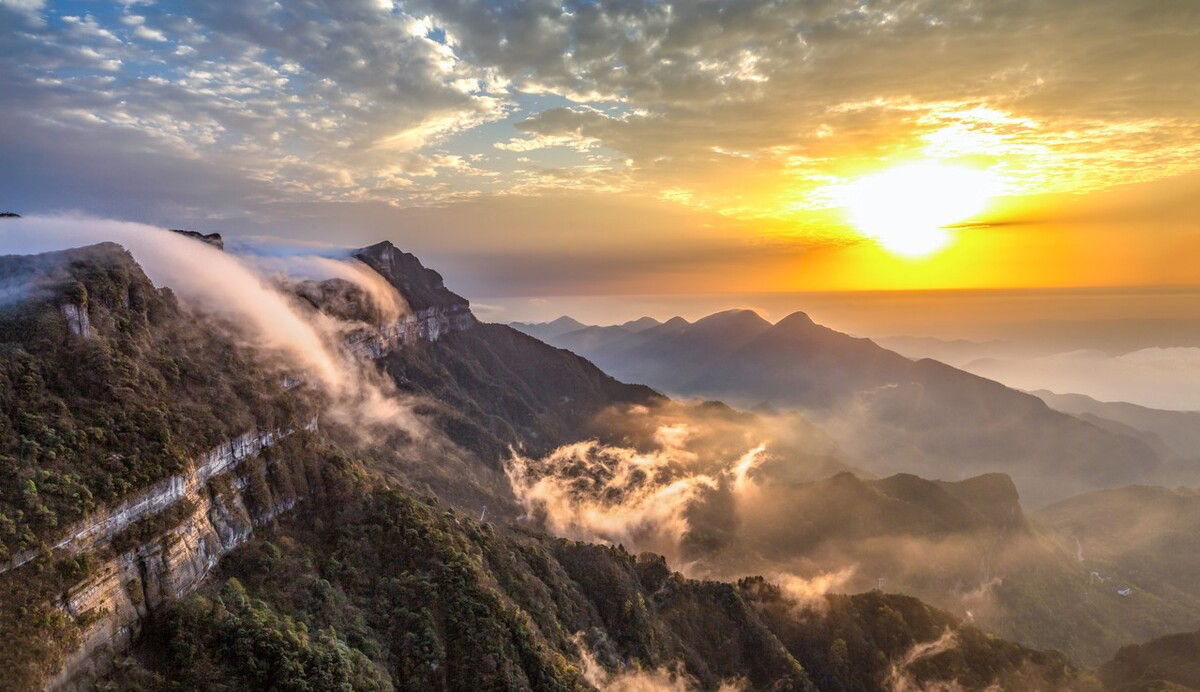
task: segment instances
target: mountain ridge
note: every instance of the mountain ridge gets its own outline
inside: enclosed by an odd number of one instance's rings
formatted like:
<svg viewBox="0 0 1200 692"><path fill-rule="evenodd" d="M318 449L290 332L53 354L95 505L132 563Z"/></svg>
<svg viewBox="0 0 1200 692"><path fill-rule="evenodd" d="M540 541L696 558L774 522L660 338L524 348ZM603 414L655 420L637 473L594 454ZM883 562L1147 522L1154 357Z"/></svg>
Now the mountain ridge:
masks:
<svg viewBox="0 0 1200 692"><path fill-rule="evenodd" d="M1164 462L1157 453L1138 438L1114 432L1051 409L1038 398L930 359L910 360L867 339L852 337L815 323L803 312L793 313L773 325L748 319L723 333L713 325L727 324L736 311L710 316L716 321L670 322L648 330L599 341L585 341L568 334L550 340L557 345L572 348L621 380L646 382L671 394L719 399L743 406L765 405L800 410L834 435L858 464L878 474L909 470L925 477L948 478L1002 470L1016 479L1027 502L1044 503L1094 487L1135 482L1155 477Z"/></svg>
<svg viewBox="0 0 1200 692"><path fill-rule="evenodd" d="M432 425L424 441L401 429L361 440L352 426L333 418L276 451L260 449L248 454L237 475L216 474L197 496L143 521L83 556L53 553L0 576L7 588L0 623L9 641L53 641L70 650L82 635L89 643L58 669L66 650L21 650L23 658L4 662L25 681L60 673L55 686L67 688L98 679L154 687L175 678L208 687L218 675L249 683L255 673L224 653L231 637L262 637L281 645L253 653L253 661L275 661L303 681L325 675L384 690L398 682L425 680L436 686L488 686L507 679L572 688L598 684L582 675L587 655L600 660L600 682L640 670L712 686L742 676L757 690L788 683L801 690L820 679L824 689L885 688L896 669L932 685L960 680L982 686L1036 680L1062 688L1087 688L1088 682L1065 658L984 636L970 624L911 598L879 593L827 598L807 616L803 604L760 578L731 583L691 580L672 572L661 559L547 536L506 504L503 456L513 446L533 455L597 432L598 418L615 407L656 409L666 400L651 388L621 384L582 358L502 326L475 322L467 302L444 287L439 276L392 246L374 248L389 281L433 320L449 310L471 318L459 329L424 331L383 348L356 351ZM186 343L163 342L158 350L128 348L138 339L160 340L164 325L192 326L187 334L219 342L221 333L201 313L180 317L170 291L147 285L129 255L114 245L67 269L66 278L40 302L24 302L0 318L0 357L35 348L30 357L70 378L91 369L100 385L121 381L114 374L184 357ZM871 523L853 524L832 511L809 535L827 540L840 532L869 541L906 531L937 536L1025 532L1012 483L999 476L940 483L905 474L871 481L846 474L810 484L783 482L784 493L804 489L842 514L852 508L836 497L870 497L879 507ZM290 400L290 416L321 403L290 367L272 367L257 385ZM61 404L51 429L67 430L110 391L102 386ZM736 311L701 325L719 351L728 347L720 338L731 323L759 333L757 316ZM947 630L955 635L948 654L911 668L904 662L909 649L938 640ZM124 353L115 370L59 358L65 347L103 355L111 345ZM0 515L15 516L32 498L18 479L0 500ZM155 404L168 410L187 401L171 378L153 385ZM224 383L230 366L257 372L249 351L243 361L214 359L204 378ZM61 619L19 620L14 613L35 606L38 613L66 613ZM296 302L303 316L333 308L318 299ZM16 407L0 405L4 425L24 425ZM745 415L710 404L705 409L736 424ZM49 503L56 485L38 481L37 499ZM712 631L729 632L735 645L713 647ZM844 647L857 673L846 678L845 659L827 655ZM58 611L55 593L71 593L70 608ZM216 434L202 425L194 447ZM137 658L121 657L128 642L139 647ZM166 427L182 444L187 427ZM237 508L230 523L215 507ZM380 340L393 339L386 325L377 325ZM211 534L222 548L205 552ZM63 295L76 312L61 311ZM577 625L586 645L570 636Z"/></svg>

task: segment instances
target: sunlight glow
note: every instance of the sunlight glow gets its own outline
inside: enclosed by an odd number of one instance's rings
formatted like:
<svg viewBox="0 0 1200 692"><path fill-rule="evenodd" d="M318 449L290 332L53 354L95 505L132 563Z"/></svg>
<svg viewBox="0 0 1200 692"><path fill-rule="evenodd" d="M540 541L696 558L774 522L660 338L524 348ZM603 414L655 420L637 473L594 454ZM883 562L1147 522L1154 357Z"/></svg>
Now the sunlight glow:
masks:
<svg viewBox="0 0 1200 692"><path fill-rule="evenodd" d="M913 258L927 256L945 247L951 239L949 225L965 221L983 211L999 189L997 178L988 171L936 162L919 162L899 166L860 178L836 191L835 200L847 211L849 220L857 230L893 254Z"/></svg>

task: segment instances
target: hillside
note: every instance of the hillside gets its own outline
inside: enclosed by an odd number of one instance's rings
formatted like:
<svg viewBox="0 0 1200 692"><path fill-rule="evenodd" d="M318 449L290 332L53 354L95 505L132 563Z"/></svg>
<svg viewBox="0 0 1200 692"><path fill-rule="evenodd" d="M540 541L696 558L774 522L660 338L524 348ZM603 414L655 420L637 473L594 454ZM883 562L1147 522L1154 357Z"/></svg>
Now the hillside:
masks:
<svg viewBox="0 0 1200 692"><path fill-rule="evenodd" d="M1089 683L1058 654L1036 652L989 637L914 599L878 593L803 603L757 578L726 584L685 579L652 556L507 530L440 509L432 498L413 497L401 491L351 485L314 515L296 515L228 557L210 588L159 613L134 657L120 664L112 679L120 687L154 687L169 679L194 688L228 684L254 687L276 681L265 671L282 668L293 685L320 680L345 680L359 688L483 689L499 687L545 689L682 684L708 689L737 680L748 689L886 689L899 674L921 686L954 681L971 690L994 684L1086 689ZM240 641L262 641L249 659L226 653ZM946 638L948 646L927 656L910 656L921 644Z"/></svg>
<svg viewBox="0 0 1200 692"><path fill-rule="evenodd" d="M1124 425L1154 436L1169 448L1174 455L1186 460L1200 459L1200 411L1171 411L1150 408L1124 402L1104 402L1079 394L1058 394L1044 390L1030 392L1043 400L1054 409L1075 415L1090 416Z"/></svg>
<svg viewBox="0 0 1200 692"><path fill-rule="evenodd" d="M1123 647L1112 660L1104 664L1099 670L1099 676L1108 688L1122 692L1143 692L1200 689L1200 631L1165 636L1142 644Z"/></svg>
<svg viewBox="0 0 1200 692"><path fill-rule="evenodd" d="M226 328L198 329L192 313L181 307L170 290L155 288L127 252L112 243L45 255L0 257L0 276L20 277L26 288L25 300L0 306L0 559L6 561L53 538L73 521L187 467L189 461L224 441L249 431L301 427L317 409L282 387L278 371L258 358Z"/></svg>
<svg viewBox="0 0 1200 692"><path fill-rule="evenodd" d="M20 558L1 574L0 632L9 643L0 662L15 689L88 687L97 677L118 688L242 688L276 684L316 688L588 688L632 679L687 680L706 687L741 679L754 689L808 689L815 679L840 680L848 665L859 673L848 686L886 687L896 673L921 681L967 680L970 687L1031 676L1061 687L1088 684L1060 657L985 638L955 618L899 596L868 595L809 610L756 580L731 585L675 575L662 559L553 537L521 522L501 463L506 446L534 452L592 435L635 444L649 429L617 425L627 409L658 428L673 415L702 426L714 449L736 448L776 423L714 404L679 408L644 387L619 384L580 358L503 327L479 324L436 275L388 245L370 251L410 309L393 323L371 324L382 312L344 307L352 287L336 284L295 294L293 313L318 325L317 310L342 321L327 336L341 338L342 390L252 342L227 317L182 305L168 289L153 287L126 251L104 245L31 258L3 258L4 269L30 290L3 309L3 349L9 381L2 423L14 439L1 510ZM1007 522L982 499L992 490L934 484L937 501L916 512L915 525L951 530ZM822 469L842 469L836 444L785 416L790 435L779 438L781 456ZM947 631L958 633L946 653L913 659L908 654ZM914 497L908 483L893 480L872 491L903 504ZM379 410L395 411L397 426L379 418ZM839 652L829 661L813 651Z"/></svg>
<svg viewBox="0 0 1200 692"><path fill-rule="evenodd" d="M1082 555L1091 568L1098 571L1112 588L1124 585L1136 590L1168 595L1179 604L1200 602L1200 581L1176 579L1176 575L1195 574L1200 567L1200 557L1195 549L1197 532L1200 528L1200 490L1183 488L1171 489L1148 486L1133 486L1094 492L1066 500L1039 511L1035 515L1039 523L1077 542Z"/></svg>
<svg viewBox="0 0 1200 692"><path fill-rule="evenodd" d="M643 382L672 394L718 398L743 407L765 403L778 409L797 409L830 433L857 465L877 474L903 472L951 480L993 471L1012 476L1027 503L1038 505L1093 488L1143 481L1159 472L1163 460L1142 440L1105 429L1054 410L1035 397L929 359L913 361L864 339L855 338L815 324L804 313L795 313L772 325L750 311L733 311L711 315L693 324L677 318L656 327L593 344L570 333L550 340L557 345L572 348L621 380Z"/></svg>

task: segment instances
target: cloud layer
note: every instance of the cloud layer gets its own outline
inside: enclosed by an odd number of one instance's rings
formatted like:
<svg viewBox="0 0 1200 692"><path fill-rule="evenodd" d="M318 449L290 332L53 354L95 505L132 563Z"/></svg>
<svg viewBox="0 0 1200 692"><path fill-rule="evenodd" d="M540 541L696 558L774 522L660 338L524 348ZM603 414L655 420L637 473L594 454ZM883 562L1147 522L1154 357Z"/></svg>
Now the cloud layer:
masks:
<svg viewBox="0 0 1200 692"><path fill-rule="evenodd" d="M138 178L137 169L160 167L201 186L186 194L164 179L171 203L239 215L280 200L379 201L408 207L476 195L559 189L632 190L737 216L823 220L827 186L863 167L903 157L974 158L997 169L1013 191L1085 190L1193 170L1200 136L1195 68L1200 9L1185 0L1153 3L1040 1L794 2L499 2L483 0L325 1L281 4L260 0L235 4L199 1L155 3L4 2L0 6L6 28L0 66L7 87L0 99L4 151L43 175L72 164L84 198L117 184L89 179L101 162Z"/></svg>
<svg viewBox="0 0 1200 692"><path fill-rule="evenodd" d="M1169 230L1196 209L1190 201L1147 244L1143 220L1097 242L1091 235L1041 242L1061 229L961 231L995 239L926 272L882 266L838 205L838 191L861 175L917 159L987 168L1007 195L1068 197L1136 183L1153 185L1197 169L1200 156L1199 9L1193 1L915 0L780 2L774 0L630 1L381 0L86 2L79 0L0 1L0 159L0 208L29 213L71 210L162 225L294 237L334 236L356 246L387 237L441 260L449 278L477 276L488 297L538 294L659 293L702 285L725 292L1150 282L1194 282L1195 242ZM1114 258L1092 259L1096 246L1116 248ZM1004 221L1005 206L987 212ZM1028 257L1048 257L1049 270Z"/></svg>

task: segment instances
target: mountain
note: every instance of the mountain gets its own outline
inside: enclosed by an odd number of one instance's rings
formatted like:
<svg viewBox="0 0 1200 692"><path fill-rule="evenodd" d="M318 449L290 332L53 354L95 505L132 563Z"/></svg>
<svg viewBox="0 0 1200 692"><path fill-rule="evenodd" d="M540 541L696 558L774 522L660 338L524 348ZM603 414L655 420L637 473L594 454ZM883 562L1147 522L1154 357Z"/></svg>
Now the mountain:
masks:
<svg viewBox="0 0 1200 692"><path fill-rule="evenodd" d="M426 689L610 689L715 688L736 681L746 689L890 689L901 676L917 688L957 682L972 690L994 685L1087 690L1087 680L1059 654L1038 652L985 635L962 621L905 596L877 593L800 601L759 578L726 584L685 579L653 555L634 556L621 549L503 531L394 490L348 488L348 495L319 507L319 518L296 514L229 556L213 583L194 596L169 606L152 624L133 661L118 668L111 680L121 687L157 687L170 680L194 689L224 684L249 688L323 680L340 681L356 689L390 689L392 685ZM257 643L253 650L231 657L241 641Z"/></svg>
<svg viewBox="0 0 1200 692"><path fill-rule="evenodd" d="M252 532L303 501L320 502L330 490L330 466L370 441L381 449L364 468L402 483L442 488L447 502L459 502L504 516L512 496L497 462L504 444L537 445L569 434L571 417L583 419L612 404L645 402L657 396L647 388L619 384L582 359L501 327L478 326L464 300L445 289L438 275L389 245L358 252L363 263L376 263L415 311L377 329L370 348L358 349L363 325L333 331L349 354L367 355L366 365L392 348L405 351L409 364L429 359L428 349L444 349L442 385L460 395L417 403L413 411L433 425L417 437L401 428L372 429L361 419L351 426L332 406L367 412L367 401L332 402L311 376L297 377L302 366L265 353L223 316L183 305L168 288L155 287L127 251L111 243L44 255L0 257L0 277L22 289L0 312L0 558L6 596L0 604L0 622L8 641L53 642L47 647L12 649L4 661L11 681L88 678L99 672L163 604L196 588L221 557L245 541ZM505 432L488 443L473 444L479 428ZM297 300L298 317L312 311L327 307ZM535 373L541 378L519 390L509 385ZM562 406L563 391L576 398L573 407ZM370 371L347 370L370 382ZM462 334L457 351L447 337ZM64 604L52 595L70 593Z"/></svg>
<svg viewBox="0 0 1200 692"><path fill-rule="evenodd" d="M1054 409L1075 415L1092 417L1121 424L1154 436L1169 448L1176 455L1184 459L1200 459L1200 411L1170 411L1150 408L1124 402L1102 402L1087 396L1078 394L1058 394L1044 390L1031 391Z"/></svg>
<svg viewBox="0 0 1200 692"><path fill-rule="evenodd" d="M532 323L514 322L509 325L517 330L539 339L546 340L584 328L587 325L567 316L562 316L550 322L540 323Z"/></svg>
<svg viewBox="0 0 1200 692"><path fill-rule="evenodd" d="M728 311L691 323L679 318L640 332L594 343L569 334L549 340L556 345L571 348L623 381L643 382L671 394L716 398L747 407L765 403L775 408L799 410L833 435L855 464L875 473L911 472L926 477L953 479L990 472L1003 472L1014 478L1026 503L1042 504L1093 488L1137 482L1155 477L1163 462L1146 443L1053 410L1037 398L932 360L911 360L865 339L855 338L813 323L804 313L795 313L773 325L750 311Z"/></svg>
<svg viewBox="0 0 1200 692"><path fill-rule="evenodd" d="M522 520L503 462L510 448L532 454L594 436L612 443L640 445L694 435L721 456L779 425L778 457L756 467L791 484L820 483L786 475L802 462L814 472L844 470L837 447L797 417L762 418L715 404L679 405L642 386L620 384L581 358L503 326L480 324L434 271L387 243L356 253L397 291L408 309L399 316L351 304L369 292L338 279L324 285L279 284L288 302L273 307L318 330L310 348L329 350L339 377L318 372L295 352L269 350L247 333L249 319L184 300L150 282L127 251L105 244L47 255L0 258L0 274L23 289L0 308L1 532L7 565L0 566L0 662L10 689L235 689L278 687L317 689L572 689L672 682L710 688L735 680L751 689L887 689L902 679L916 686L1018 684L1085 690L1089 680L1063 658L987 636L965 621L908 597L889 594L802 598L758 578L729 583L693 580L673 571L661 557L549 536L534 522ZM997 478L947 484L900 478L866 482L860 490L887 509L854 537L899 526L938 533L1014 530L1011 488Z"/></svg>
<svg viewBox="0 0 1200 692"><path fill-rule="evenodd" d="M659 320L648 316L644 316L637 319L628 321L617 326L631 333L636 333L662 324Z"/></svg>
<svg viewBox="0 0 1200 692"><path fill-rule="evenodd" d="M196 231L177 229L171 229L171 231L209 244L219 249L224 250L224 241L222 237L219 233L210 233L206 234Z"/></svg>
<svg viewBox="0 0 1200 692"><path fill-rule="evenodd" d="M643 382L672 391L687 389L690 382L712 370L722 360L771 328L771 324L750 310L731 310L711 315L692 324L678 317L659 325L604 344L582 354L624 381ZM565 347L571 340L572 334L550 342ZM685 393L704 395L698 390ZM619 362L625 363L622 367L614 367Z"/></svg>
<svg viewBox="0 0 1200 692"><path fill-rule="evenodd" d="M1161 502L1161 509L1100 499L1087 503L1109 519L1085 534L1047 511L1027 516L1020 506L1016 487L1006 475L991 474L955 482L931 481L906 473L871 481L846 472L816 481L774 484L762 466L759 481L746 500L729 505L719 493L692 508L690 532L680 562L701 566L717 578L733 578L740 570L777 576L785 584L796 580L810 588L831 579L838 589L853 593L879 587L912 595L1006 638L1031 646L1062 651L1081 664L1099 664L1124 644L1176 631L1200 619L1200 603L1195 588L1194 508L1182 502ZM1189 491L1160 491L1165 498L1174 494L1190 499ZM1151 532L1146 525L1155 521L1165 525ZM1119 592L1126 585L1134 590L1129 596ZM1167 517L1180 519L1166 528Z"/></svg>
<svg viewBox="0 0 1200 692"><path fill-rule="evenodd" d="M650 329L661 324L659 320L649 317L645 317L627 321L623 324L607 326L588 326L568 317L561 317L551 323L540 324L512 323L508 325L546 342L555 339L560 348L571 350L599 347L600 344Z"/></svg>
<svg viewBox="0 0 1200 692"><path fill-rule="evenodd" d="M1133 486L1093 492L1065 500L1038 511L1035 516L1040 524L1077 542L1079 552L1112 590L1128 585L1136 593L1144 591L1164 595L1180 605L1200 603L1200 584L1195 580L1180 580L1177 575L1196 574L1200 566L1200 551L1196 551L1196 535L1200 528L1200 490L1183 488L1172 489L1149 486Z"/></svg>
<svg viewBox="0 0 1200 692"><path fill-rule="evenodd" d="M1099 669L1099 676L1109 689L1125 692L1177 691L1200 689L1200 631L1164 636L1142 644L1123 647L1113 658Z"/></svg>

